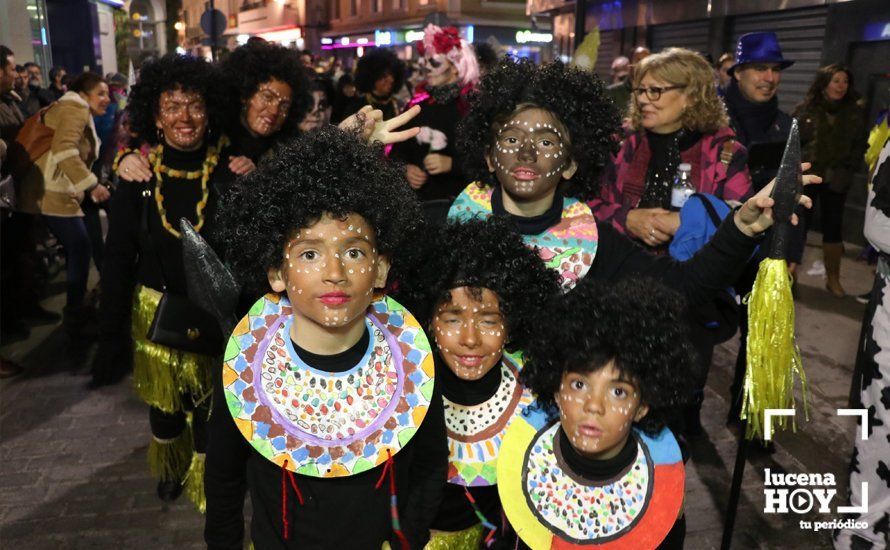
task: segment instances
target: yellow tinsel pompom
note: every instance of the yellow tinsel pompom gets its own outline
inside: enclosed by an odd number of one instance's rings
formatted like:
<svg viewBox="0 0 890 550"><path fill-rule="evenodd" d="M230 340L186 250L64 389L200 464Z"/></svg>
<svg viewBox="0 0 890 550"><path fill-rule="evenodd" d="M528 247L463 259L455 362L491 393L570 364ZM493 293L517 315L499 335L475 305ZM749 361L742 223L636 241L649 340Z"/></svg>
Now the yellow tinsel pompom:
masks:
<svg viewBox="0 0 890 550"><path fill-rule="evenodd" d="M747 362L741 418L748 420L746 438L763 437L764 410L769 409L795 409L794 378L800 378L805 417L807 413L806 379L794 334L794 305L791 290L791 278L785 260L767 258L761 262L752 291L745 299L748 306ZM778 416L772 419L774 433L776 427L786 428L788 417Z"/></svg>

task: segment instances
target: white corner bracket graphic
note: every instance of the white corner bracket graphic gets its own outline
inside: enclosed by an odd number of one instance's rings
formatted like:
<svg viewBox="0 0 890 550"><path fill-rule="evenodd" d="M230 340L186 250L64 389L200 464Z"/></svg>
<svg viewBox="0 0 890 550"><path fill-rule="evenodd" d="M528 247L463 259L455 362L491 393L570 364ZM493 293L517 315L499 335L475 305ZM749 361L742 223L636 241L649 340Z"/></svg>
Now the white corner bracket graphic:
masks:
<svg viewBox="0 0 890 550"><path fill-rule="evenodd" d="M860 428L861 427L860 439L864 441L868 440L868 409L860 408L862 409L837 409L837 416L861 416Z"/></svg>
<svg viewBox="0 0 890 550"><path fill-rule="evenodd" d="M840 506L836 509L838 514L864 514L868 512L868 482L861 482L861 502L860 506Z"/></svg>
<svg viewBox="0 0 890 550"><path fill-rule="evenodd" d="M764 409L764 441L770 441L772 438L772 418L775 416L795 416L795 409Z"/></svg>

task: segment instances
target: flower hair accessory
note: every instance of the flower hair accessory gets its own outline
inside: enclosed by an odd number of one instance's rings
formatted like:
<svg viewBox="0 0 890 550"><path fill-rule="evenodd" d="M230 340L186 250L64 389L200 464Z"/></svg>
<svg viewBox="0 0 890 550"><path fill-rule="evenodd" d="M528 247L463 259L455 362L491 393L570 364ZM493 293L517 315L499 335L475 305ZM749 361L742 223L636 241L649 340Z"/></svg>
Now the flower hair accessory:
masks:
<svg viewBox="0 0 890 550"><path fill-rule="evenodd" d="M433 24L429 24L425 27L423 39L416 42L417 51L422 56L432 57L436 55L442 55L455 65L462 85L473 84L478 82L480 75L477 59L471 45L460 38L457 27L448 27L442 28Z"/></svg>

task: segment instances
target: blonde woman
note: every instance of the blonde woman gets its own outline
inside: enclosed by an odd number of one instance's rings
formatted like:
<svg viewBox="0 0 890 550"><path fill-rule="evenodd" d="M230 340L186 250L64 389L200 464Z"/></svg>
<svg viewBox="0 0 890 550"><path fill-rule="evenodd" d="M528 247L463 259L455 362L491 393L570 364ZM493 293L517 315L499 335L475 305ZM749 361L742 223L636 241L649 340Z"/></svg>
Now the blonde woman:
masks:
<svg viewBox="0 0 890 550"><path fill-rule="evenodd" d="M605 173L600 197L590 204L598 220L611 221L616 228L650 247L659 248L670 242L680 223L679 213L669 211L672 182L680 163L688 163L692 166L691 179L696 190L726 200L744 201L751 193L751 180L746 166L747 152L728 125L728 117L716 91L711 66L698 53L682 48L670 48L643 59L634 72L630 119L634 131L624 142Z"/></svg>

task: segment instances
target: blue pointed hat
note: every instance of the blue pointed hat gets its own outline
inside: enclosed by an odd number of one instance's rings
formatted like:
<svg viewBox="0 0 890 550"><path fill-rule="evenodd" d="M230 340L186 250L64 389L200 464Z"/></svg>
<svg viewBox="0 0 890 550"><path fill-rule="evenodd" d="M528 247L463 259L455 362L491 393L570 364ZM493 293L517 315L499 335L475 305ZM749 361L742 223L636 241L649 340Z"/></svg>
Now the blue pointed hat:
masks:
<svg viewBox="0 0 890 550"><path fill-rule="evenodd" d="M784 58L778 40L777 35L773 32L757 32L746 34L740 37L736 49L736 63L726 71L732 75L737 67L751 63L779 63L781 70L791 66L795 62Z"/></svg>

